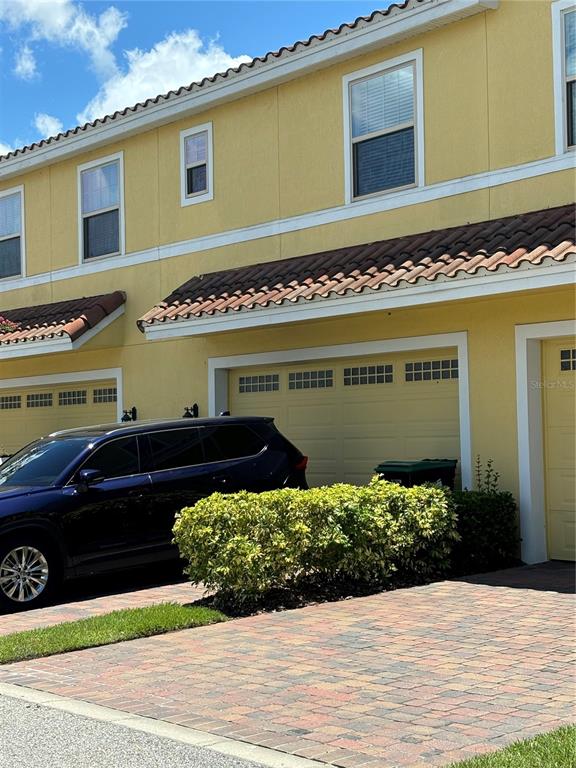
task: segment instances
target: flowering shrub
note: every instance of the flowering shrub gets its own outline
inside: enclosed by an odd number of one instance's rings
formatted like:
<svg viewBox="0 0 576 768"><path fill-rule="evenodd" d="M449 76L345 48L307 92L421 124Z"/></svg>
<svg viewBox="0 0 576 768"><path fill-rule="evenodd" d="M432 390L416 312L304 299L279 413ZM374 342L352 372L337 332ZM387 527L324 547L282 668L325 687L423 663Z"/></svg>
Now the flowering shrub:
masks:
<svg viewBox="0 0 576 768"><path fill-rule="evenodd" d="M14 331L19 328L19 324L8 319L0 315L0 333L9 333Z"/></svg>

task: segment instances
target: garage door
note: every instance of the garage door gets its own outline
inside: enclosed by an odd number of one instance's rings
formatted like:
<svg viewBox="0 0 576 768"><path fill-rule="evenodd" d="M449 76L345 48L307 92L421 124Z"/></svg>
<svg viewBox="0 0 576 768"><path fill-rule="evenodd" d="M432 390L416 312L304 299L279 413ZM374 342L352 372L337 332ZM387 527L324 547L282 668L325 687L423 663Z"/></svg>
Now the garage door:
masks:
<svg viewBox="0 0 576 768"><path fill-rule="evenodd" d="M264 368L238 369L230 372L230 408L233 415L272 415L279 429L309 457L308 479L311 484L320 485L338 482L365 483L371 476L376 465L386 459L459 458L458 379L458 361L455 349L369 358L326 360Z"/></svg>
<svg viewBox="0 0 576 768"><path fill-rule="evenodd" d="M0 389L0 454L11 454L35 438L57 430L116 421L117 417L116 403L117 395L115 380L92 382L80 382L38 387L25 387L13 389Z"/></svg>
<svg viewBox="0 0 576 768"><path fill-rule="evenodd" d="M576 469L576 436L575 432L576 412L575 404L576 386L576 338L543 342L543 392L544 430L548 551L550 559L576 560L575 540L576 536Z"/></svg>

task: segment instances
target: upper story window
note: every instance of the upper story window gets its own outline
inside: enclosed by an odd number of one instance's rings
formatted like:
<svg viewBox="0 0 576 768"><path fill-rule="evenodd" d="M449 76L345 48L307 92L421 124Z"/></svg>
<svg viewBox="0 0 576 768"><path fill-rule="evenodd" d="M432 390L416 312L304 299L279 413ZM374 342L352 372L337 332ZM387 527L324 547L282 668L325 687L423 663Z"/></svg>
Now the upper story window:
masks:
<svg viewBox="0 0 576 768"><path fill-rule="evenodd" d="M576 10L564 13L564 70L566 97L566 124L567 146L573 148L576 144Z"/></svg>
<svg viewBox="0 0 576 768"><path fill-rule="evenodd" d="M181 205L188 205L213 199L213 179L212 124L208 123L181 132Z"/></svg>
<svg viewBox="0 0 576 768"><path fill-rule="evenodd" d="M573 0L556 0L552 5L553 53L555 105L555 133L556 155L561 154L576 147L576 8Z"/></svg>
<svg viewBox="0 0 576 768"><path fill-rule="evenodd" d="M0 193L0 279L9 277L20 276L23 272L23 258L22 189L13 189Z"/></svg>
<svg viewBox="0 0 576 768"><path fill-rule="evenodd" d="M423 179L421 93L421 51L388 62L344 77L344 90L346 138L347 201L389 191L422 184Z"/></svg>
<svg viewBox="0 0 576 768"><path fill-rule="evenodd" d="M121 156L115 156L81 166L79 170L80 202L81 219L80 223L81 255L83 261L103 256L117 255L123 252L122 211L122 169Z"/></svg>

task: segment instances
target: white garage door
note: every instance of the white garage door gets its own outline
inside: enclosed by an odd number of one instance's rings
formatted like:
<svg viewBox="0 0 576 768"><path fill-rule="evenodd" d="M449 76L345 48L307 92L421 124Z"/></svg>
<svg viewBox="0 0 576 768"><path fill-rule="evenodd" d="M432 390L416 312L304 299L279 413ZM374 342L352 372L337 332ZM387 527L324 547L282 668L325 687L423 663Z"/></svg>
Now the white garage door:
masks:
<svg viewBox="0 0 576 768"><path fill-rule="evenodd" d="M12 389L0 389L0 455L13 453L34 439L57 430L117 421L117 393L115 380L94 382L81 382L35 387L24 387Z"/></svg>
<svg viewBox="0 0 576 768"><path fill-rule="evenodd" d="M543 344L543 372L544 438L545 450L548 554L551 559L570 560L576 559L576 411L576 338L548 341Z"/></svg>
<svg viewBox="0 0 576 768"><path fill-rule="evenodd" d="M233 415L272 415L278 428L309 458L307 477L312 486L338 482L365 483L381 461L388 459L459 458L458 377L458 363L456 349L354 359L325 360L263 368L238 369L230 372L229 391L230 410Z"/></svg>

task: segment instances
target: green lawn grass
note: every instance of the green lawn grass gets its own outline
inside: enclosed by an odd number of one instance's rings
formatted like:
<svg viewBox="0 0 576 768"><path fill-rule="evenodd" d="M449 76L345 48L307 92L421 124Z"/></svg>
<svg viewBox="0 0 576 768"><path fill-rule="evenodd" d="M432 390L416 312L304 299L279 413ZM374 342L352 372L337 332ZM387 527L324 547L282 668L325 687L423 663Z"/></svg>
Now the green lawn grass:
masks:
<svg viewBox="0 0 576 768"><path fill-rule="evenodd" d="M14 633L0 637L0 664L41 657L138 638L226 621L227 617L218 611L204 607L183 605L172 603L163 603L140 608L119 610L106 614L70 622L61 623L53 626Z"/></svg>
<svg viewBox="0 0 576 768"><path fill-rule="evenodd" d="M557 730L537 736L531 739L515 743L499 751L461 762L455 763L449 768L576 768L576 726L566 726Z"/></svg>

